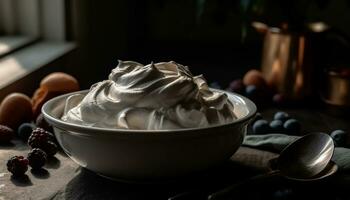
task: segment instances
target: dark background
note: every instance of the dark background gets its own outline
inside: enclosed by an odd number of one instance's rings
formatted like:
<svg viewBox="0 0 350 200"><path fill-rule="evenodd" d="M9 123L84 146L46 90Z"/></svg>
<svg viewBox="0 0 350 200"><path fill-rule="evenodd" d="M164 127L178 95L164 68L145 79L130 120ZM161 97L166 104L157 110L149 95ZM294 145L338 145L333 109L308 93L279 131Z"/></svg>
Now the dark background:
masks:
<svg viewBox="0 0 350 200"><path fill-rule="evenodd" d="M69 39L77 42L79 48L65 67L68 72L79 78L83 88L87 88L93 83L105 79L118 62L117 60L133 60L145 64L172 60L190 67L193 74L204 74L209 82L217 81L224 87L232 80L243 76L245 72L251 68L260 68L261 53L263 41L263 35L256 32L251 26L247 26L247 35L243 42L241 33L242 23L249 20L237 8L238 1L232 0L206 0L203 14L198 20L197 16L198 10L195 0L122 0L112 1L77 0L68 2L69 10L69 27L67 35ZM343 35L347 37L350 33L350 21L349 2L345 0L325 1L321 7L311 4L307 11L308 19L324 21ZM277 0L269 0L264 14L259 19L276 26L285 11L281 10ZM337 55L344 54L342 48L335 47ZM320 44L329 52L334 52L333 48Z"/></svg>

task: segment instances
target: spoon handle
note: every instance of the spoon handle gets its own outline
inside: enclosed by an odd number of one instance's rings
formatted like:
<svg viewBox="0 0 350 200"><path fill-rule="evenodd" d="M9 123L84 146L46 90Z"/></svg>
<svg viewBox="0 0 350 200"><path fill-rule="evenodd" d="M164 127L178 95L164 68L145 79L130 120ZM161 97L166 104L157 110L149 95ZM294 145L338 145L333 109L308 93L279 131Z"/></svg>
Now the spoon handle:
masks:
<svg viewBox="0 0 350 200"><path fill-rule="evenodd" d="M226 199L229 197L231 197L231 195L234 191L238 191L235 189L239 188L239 187L252 182L253 181L255 181L263 179L274 176L276 176L280 175L280 171L279 170L275 170L267 173L254 176L243 181L235 184L233 184L217 192L213 193L208 196L208 200L215 200Z"/></svg>

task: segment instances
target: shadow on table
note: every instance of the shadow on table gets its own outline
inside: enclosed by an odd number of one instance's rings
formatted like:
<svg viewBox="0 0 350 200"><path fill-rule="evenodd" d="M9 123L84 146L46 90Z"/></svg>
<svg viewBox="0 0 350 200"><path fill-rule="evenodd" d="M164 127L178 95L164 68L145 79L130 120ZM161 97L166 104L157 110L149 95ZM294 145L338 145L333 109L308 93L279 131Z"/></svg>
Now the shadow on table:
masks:
<svg viewBox="0 0 350 200"><path fill-rule="evenodd" d="M189 177L179 178L170 182L163 183L141 184L122 183L104 178L86 169L81 169L80 173L69 182L63 192L65 199L84 199L88 200L103 199L150 199L154 200L161 199L166 199L180 193L191 191L202 191L206 193L213 192L233 182L233 180L241 180L249 174L258 173L232 162L228 162L223 165L212 169Z"/></svg>
<svg viewBox="0 0 350 200"><path fill-rule="evenodd" d="M19 187L23 187L32 186L33 184L29 177L28 176L24 174L25 175L17 176L12 175L10 179L13 184Z"/></svg>
<svg viewBox="0 0 350 200"><path fill-rule="evenodd" d="M54 169L58 169L60 167L61 163L59 159L58 159L54 156L49 158L48 159L45 165L46 168Z"/></svg>
<svg viewBox="0 0 350 200"><path fill-rule="evenodd" d="M49 171L45 170L47 169L41 168L39 169L32 169L30 170L33 176L39 179L46 179L50 177L50 175Z"/></svg>
<svg viewBox="0 0 350 200"><path fill-rule="evenodd" d="M6 143L1 143L0 149L4 150L13 149L15 145L14 143L10 142Z"/></svg>
<svg viewBox="0 0 350 200"><path fill-rule="evenodd" d="M162 199L167 199L181 193L188 192L200 192L194 198L190 198L191 200L200 199L206 199L207 195L217 191L233 183L239 182L250 176L260 173L245 166L240 166L239 163L229 162L221 166L193 176L184 178L180 178L172 182L152 184L131 184L114 181L104 178L86 169L82 169L67 185L62 193L58 194L60 200L80 199L90 200L101 199L116 199L121 200L126 199L130 200L149 199L155 200ZM348 196L344 191L348 191L335 186L333 178L316 183L306 182L302 183L298 182L289 181L280 177L274 177L239 187L232 195L232 199L245 199L260 200L267 199L271 200L276 199L325 199L329 200L334 199L341 200Z"/></svg>

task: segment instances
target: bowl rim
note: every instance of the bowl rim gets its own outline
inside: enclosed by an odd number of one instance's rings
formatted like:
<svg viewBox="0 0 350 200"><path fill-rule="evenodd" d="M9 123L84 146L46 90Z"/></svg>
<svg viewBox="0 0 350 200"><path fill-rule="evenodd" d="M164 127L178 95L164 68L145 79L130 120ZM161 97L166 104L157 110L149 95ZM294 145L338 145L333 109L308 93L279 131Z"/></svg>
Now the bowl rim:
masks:
<svg viewBox="0 0 350 200"><path fill-rule="evenodd" d="M82 90L61 95L53 98L44 103L41 109L43 115L46 120L55 127L62 128L60 129L71 131L80 132L86 134L91 133L116 134L114 133L127 134L132 134L153 135L158 133L161 134L167 133L169 134L174 133L178 133L203 131L203 133L208 132L207 130L227 127L239 124L242 124L250 120L254 117L257 112L257 108L254 102L247 98L239 94L223 90L218 89L210 88L210 90L227 93L231 95L235 96L241 99L245 103L248 110L248 114L243 117L229 123L208 126L206 127L187 128L175 129L153 130L124 129L109 128L95 127L91 127L72 123L64 121L60 119L54 117L46 112L49 106L54 103L63 98L66 98L71 95L84 93L90 90Z"/></svg>

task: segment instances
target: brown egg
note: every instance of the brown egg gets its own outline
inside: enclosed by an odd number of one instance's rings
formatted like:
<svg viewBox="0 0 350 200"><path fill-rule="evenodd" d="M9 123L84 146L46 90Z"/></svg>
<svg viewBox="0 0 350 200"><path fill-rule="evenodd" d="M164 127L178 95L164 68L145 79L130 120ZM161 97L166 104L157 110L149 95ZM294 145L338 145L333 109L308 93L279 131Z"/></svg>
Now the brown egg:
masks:
<svg viewBox="0 0 350 200"><path fill-rule="evenodd" d="M31 121L33 116L32 109L31 99L27 96L23 94L19 93L13 93L8 95L3 99L3 100L0 105L0 124L8 126L11 128L16 130L17 127L22 123Z"/></svg>
<svg viewBox="0 0 350 200"><path fill-rule="evenodd" d="M49 99L48 96L48 92L47 88L40 87L35 91L33 96L31 100L32 104L33 116L34 120L41 112L41 108L44 103L45 102Z"/></svg>
<svg viewBox="0 0 350 200"><path fill-rule="evenodd" d="M254 85L259 88L265 88L267 84L261 72L257 70L253 69L251 70L249 70L245 75L243 79L243 83L247 86L248 85Z"/></svg>
<svg viewBox="0 0 350 200"><path fill-rule="evenodd" d="M45 87L50 92L56 92L65 93L77 91L79 90L79 84L77 80L72 76L68 74L61 72L56 72L52 73L43 78L40 84L40 87Z"/></svg>
<svg viewBox="0 0 350 200"><path fill-rule="evenodd" d="M32 98L32 101L34 117L35 119L41 112L41 108L44 103L54 97L67 93L77 91L79 90L79 85L77 80L72 76L68 74L61 72L55 72L50 74L43 78L40 84L40 88L37 89L34 94Z"/></svg>
<svg viewBox="0 0 350 200"><path fill-rule="evenodd" d="M44 103L49 100L64 93L65 92L51 92L45 87L41 87L37 89L34 94L31 101L32 101L33 118L35 119L41 112L41 109Z"/></svg>

